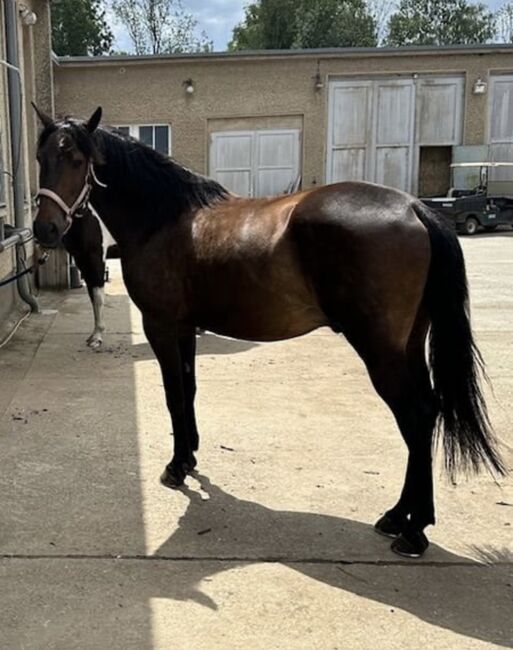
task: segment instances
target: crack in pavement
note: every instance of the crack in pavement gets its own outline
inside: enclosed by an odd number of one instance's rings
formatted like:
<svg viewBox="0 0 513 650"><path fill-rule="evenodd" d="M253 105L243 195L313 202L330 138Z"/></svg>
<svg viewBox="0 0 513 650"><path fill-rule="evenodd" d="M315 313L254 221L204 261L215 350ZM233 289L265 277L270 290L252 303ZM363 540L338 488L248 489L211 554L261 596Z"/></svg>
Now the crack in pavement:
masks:
<svg viewBox="0 0 513 650"><path fill-rule="evenodd" d="M7 560L106 560L131 561L197 562L256 563L314 564L331 565L381 566L385 567L396 566L416 567L420 566L440 568L456 567L481 568L496 566L513 566L513 561L481 562L476 560L460 561L412 560L340 560L316 558L301 558L291 559L281 556L246 557L238 556L223 557L213 556L162 556L103 554L0 554L0 561Z"/></svg>

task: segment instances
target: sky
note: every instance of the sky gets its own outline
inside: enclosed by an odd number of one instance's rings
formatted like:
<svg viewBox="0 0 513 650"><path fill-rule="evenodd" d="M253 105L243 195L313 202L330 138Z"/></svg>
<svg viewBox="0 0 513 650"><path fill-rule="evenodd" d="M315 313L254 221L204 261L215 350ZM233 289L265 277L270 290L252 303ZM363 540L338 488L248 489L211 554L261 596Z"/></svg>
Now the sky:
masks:
<svg viewBox="0 0 513 650"><path fill-rule="evenodd" d="M198 32L205 31L214 44L214 51L222 51L226 49L227 44L231 39L233 27L242 21L244 16L244 8L252 0L182 0L183 8L193 15L198 22ZM116 38L116 49L127 51L132 50L130 40L122 26L116 24L110 15L111 26ZM492 10L496 10L503 4L505 0L480 0Z"/></svg>

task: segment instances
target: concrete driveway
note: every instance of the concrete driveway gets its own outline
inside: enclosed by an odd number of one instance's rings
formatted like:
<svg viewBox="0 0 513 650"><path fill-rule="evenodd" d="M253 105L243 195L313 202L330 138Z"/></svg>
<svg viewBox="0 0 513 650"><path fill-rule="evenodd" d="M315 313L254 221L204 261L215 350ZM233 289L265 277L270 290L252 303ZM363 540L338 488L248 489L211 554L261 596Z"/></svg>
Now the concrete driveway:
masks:
<svg viewBox="0 0 513 650"><path fill-rule="evenodd" d="M158 368L142 332L140 317L128 299L113 264L113 281L108 285L107 334L104 350L95 354L84 346L92 321L84 290L42 298L47 311L26 321L11 342L0 351L0 649L116 649L315 648L469 648L513 647L513 479L496 484L487 474L451 485L437 466L438 525L428 531L433 544L421 561L402 560L389 551L389 542L371 531L375 518L395 501L403 481L405 450L390 413L374 393L362 364L347 343L327 330L285 343L258 345L205 335L199 342L198 416L202 438L198 472L181 492L163 489L157 479L170 454L169 425ZM513 239L508 232L463 240L471 282L474 324L495 393L488 391L490 410L509 465L513 469Z"/></svg>

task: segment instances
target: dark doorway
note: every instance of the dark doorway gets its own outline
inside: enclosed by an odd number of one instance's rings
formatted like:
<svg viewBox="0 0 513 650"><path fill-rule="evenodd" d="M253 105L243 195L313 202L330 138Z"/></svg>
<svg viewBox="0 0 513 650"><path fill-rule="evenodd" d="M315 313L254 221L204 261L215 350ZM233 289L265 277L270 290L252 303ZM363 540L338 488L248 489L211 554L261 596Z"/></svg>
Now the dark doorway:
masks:
<svg viewBox="0 0 513 650"><path fill-rule="evenodd" d="M447 196L451 180L450 165L452 161L452 146L421 146L420 151L419 176L419 197L434 197Z"/></svg>

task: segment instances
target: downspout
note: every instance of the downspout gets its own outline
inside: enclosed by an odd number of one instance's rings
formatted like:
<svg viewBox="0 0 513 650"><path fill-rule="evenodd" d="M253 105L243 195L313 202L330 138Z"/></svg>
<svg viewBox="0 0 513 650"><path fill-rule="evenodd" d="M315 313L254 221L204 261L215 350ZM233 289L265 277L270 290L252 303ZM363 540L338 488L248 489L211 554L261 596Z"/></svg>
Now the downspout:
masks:
<svg viewBox="0 0 513 650"><path fill-rule="evenodd" d="M27 229L25 225L25 173L22 140L22 90L18 51L18 30L17 9L15 0L4 0L5 37L6 41L6 63L8 78L8 102L10 121L10 131L11 157L13 169L13 189L14 217L16 230L13 236L18 238L16 244L16 264L18 273L23 272L23 267L20 248L27 240ZM28 279L25 274L17 280L17 284L19 295L30 307L32 312L39 312L38 300L31 293Z"/></svg>

